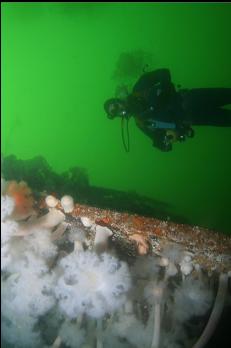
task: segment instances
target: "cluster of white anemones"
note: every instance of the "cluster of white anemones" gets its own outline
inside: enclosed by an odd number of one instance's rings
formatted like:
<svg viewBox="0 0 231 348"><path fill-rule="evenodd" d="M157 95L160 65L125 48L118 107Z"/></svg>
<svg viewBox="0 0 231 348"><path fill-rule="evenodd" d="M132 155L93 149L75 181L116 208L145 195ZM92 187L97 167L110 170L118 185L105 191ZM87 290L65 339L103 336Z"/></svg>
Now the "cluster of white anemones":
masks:
<svg viewBox="0 0 231 348"><path fill-rule="evenodd" d="M92 226L95 230L94 251L80 251L75 248L72 253L62 258L55 267L50 267L54 262L58 252L58 248L54 241L54 234L57 238L57 230L61 229L63 233L67 226L64 221L65 215L56 208L58 201L55 197L49 196L45 199L49 209L48 213L40 217L34 215L26 220L13 221L14 199L10 197L2 189L1 204L1 226L2 230L1 237L2 259L2 286L4 299L2 309L3 340L18 347L46 347L37 328L39 318L49 312L51 308L57 305L62 314L67 317L60 330L60 335L64 341L73 342L70 337L67 341L67 332L75 332L71 329L73 325L68 319L78 318L83 313L90 317L101 318L107 313L112 313L125 302L127 293L130 288L131 280L128 266L107 252L107 240L111 233L107 228L100 226ZM70 213L74 207L73 199L69 196L64 196L61 201L63 211ZM84 233L79 237L78 231L72 231L72 241L79 240L80 245L84 240ZM98 244L104 247L104 252L100 254L96 252ZM23 325L19 322L21 317L26 322L31 325Z"/></svg>
<svg viewBox="0 0 231 348"><path fill-rule="evenodd" d="M63 341L68 348L88 348L94 345L98 347L109 346L113 348L149 347L154 348L162 347L167 348L170 341L172 347L179 348L183 341L187 342L187 336L182 328L184 323L194 316L202 316L210 310L213 299L213 292L202 279L202 274L193 261L193 255L176 246L167 246L159 256L139 256L131 268L126 262L120 260L109 249L108 239L113 235L110 228L97 225L85 217L81 217L82 227L70 228L65 238L73 243L73 251L68 254L60 255L56 240L63 236L68 225L65 221L65 214L57 208L59 202L54 196L46 196L46 202L49 212L41 217L35 215L29 216L26 221L14 220L14 199L5 193L6 182L2 181L1 214L2 288L2 327L3 341L18 348L37 347L47 347L39 329L39 320L55 308L61 319L52 347L59 347ZM74 208L74 200L69 196L64 196L60 203L65 213L71 213ZM162 326L165 310L174 324L174 330L166 331ZM94 233L94 242L91 250L89 249L85 233L86 228ZM149 313L147 321L143 321L141 303L145 303ZM221 281L221 295L227 283L227 276ZM203 343L208 336L207 332L202 339ZM176 280L177 284L173 285L172 279ZM192 275L193 269L197 274Z"/></svg>

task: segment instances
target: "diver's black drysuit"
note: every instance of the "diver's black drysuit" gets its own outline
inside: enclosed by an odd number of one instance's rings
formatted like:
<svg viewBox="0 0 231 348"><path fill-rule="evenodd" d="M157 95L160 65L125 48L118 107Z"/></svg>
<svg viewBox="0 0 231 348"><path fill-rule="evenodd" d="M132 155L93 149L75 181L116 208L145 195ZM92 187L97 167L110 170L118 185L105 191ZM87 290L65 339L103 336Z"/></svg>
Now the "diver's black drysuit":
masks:
<svg viewBox="0 0 231 348"><path fill-rule="evenodd" d="M182 89L176 90L171 80L170 70L166 69L159 69L154 71L143 74L134 86L131 95L127 96L126 105L129 114L133 115L139 128L153 140L153 145L164 151L168 151L172 148L171 144L168 140L167 131L172 129L179 136L177 140L184 140L186 135L193 136L191 125L229 126L231 126L231 110L224 109L223 106L231 103L231 88L210 88Z"/></svg>

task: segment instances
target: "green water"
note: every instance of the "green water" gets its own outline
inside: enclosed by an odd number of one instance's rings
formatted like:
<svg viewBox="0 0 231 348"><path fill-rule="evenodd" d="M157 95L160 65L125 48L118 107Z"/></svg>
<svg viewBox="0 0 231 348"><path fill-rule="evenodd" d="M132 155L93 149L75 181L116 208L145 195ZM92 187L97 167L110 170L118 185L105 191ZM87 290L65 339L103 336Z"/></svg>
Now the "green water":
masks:
<svg viewBox="0 0 231 348"><path fill-rule="evenodd" d="M124 81L134 83L139 76L115 78L115 72L121 53L141 51L147 52L151 59L153 69L164 67L170 68L173 82L189 88L198 87L231 87L231 4L143 3L6 3L1 3L2 32L2 151L4 155L14 154L20 159L28 159L42 154L56 172L60 173L75 165L86 168L92 185L127 191L132 191L169 204L173 212L187 218L191 223L205 226L229 233L231 229L230 215L231 171L230 151L231 128L195 127L195 139L189 139L184 143L175 144L172 152L163 153L152 147L151 141L136 127L133 119L129 124L131 148L130 154L125 152L122 144L119 120L111 121L107 119L103 109L103 102L114 95L116 86Z"/></svg>

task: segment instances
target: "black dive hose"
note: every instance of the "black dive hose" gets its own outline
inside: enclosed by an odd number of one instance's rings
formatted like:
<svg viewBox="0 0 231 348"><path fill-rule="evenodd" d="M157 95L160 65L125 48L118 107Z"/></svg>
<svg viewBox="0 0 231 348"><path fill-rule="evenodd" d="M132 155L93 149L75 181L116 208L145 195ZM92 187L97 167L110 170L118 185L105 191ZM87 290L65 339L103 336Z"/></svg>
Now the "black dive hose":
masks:
<svg viewBox="0 0 231 348"><path fill-rule="evenodd" d="M130 151L130 142L129 135L128 120L129 122L128 118L122 117L121 122L121 129L123 144L125 151L128 152ZM125 120L127 121L126 124L126 131L127 141L127 145L125 141L124 128L124 124Z"/></svg>

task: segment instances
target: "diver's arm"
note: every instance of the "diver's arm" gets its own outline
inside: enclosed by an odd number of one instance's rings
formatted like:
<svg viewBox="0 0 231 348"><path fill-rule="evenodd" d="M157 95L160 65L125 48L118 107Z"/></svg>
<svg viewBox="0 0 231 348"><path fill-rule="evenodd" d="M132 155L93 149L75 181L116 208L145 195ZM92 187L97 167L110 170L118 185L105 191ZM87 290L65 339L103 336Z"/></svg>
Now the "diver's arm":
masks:
<svg viewBox="0 0 231 348"><path fill-rule="evenodd" d="M133 94L136 95L143 95L143 93L151 88L159 88L162 90L168 90L172 85L171 81L171 77L169 69L159 69L149 72L143 74L135 84L133 88Z"/></svg>
<svg viewBox="0 0 231 348"><path fill-rule="evenodd" d="M150 76L154 85L158 85L159 84L161 88L165 88L165 87L170 85L171 83L171 77L170 70L166 68L162 68L164 69L158 69L150 73Z"/></svg>
<svg viewBox="0 0 231 348"><path fill-rule="evenodd" d="M163 129L158 129L153 132L152 141L153 139L153 146L164 152L168 152L172 150L173 137L167 133L167 130Z"/></svg>
<svg viewBox="0 0 231 348"><path fill-rule="evenodd" d="M183 127L174 129L156 129L153 133L153 146L157 147L162 151L166 151L164 152L171 151L172 149L172 144L176 142L184 142L186 139L186 137L193 138L194 136L194 131L191 127L187 126Z"/></svg>
<svg viewBox="0 0 231 348"><path fill-rule="evenodd" d="M151 130L147 127L146 126L145 121L141 118L139 118L135 117L135 121L138 128L150 138L151 138L153 142L153 146L159 149L159 150L167 152L172 150L172 142L175 141L175 140L172 135L169 135L167 130L165 129L151 129Z"/></svg>
<svg viewBox="0 0 231 348"><path fill-rule="evenodd" d="M144 101L149 107L151 105L160 108L165 108L168 104L172 104L178 98L176 90L174 85L171 81L171 77L169 69L159 69L154 71L146 73L142 75L135 85L133 89L132 95L136 98ZM140 110L142 113L143 109Z"/></svg>

